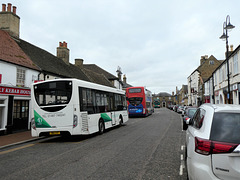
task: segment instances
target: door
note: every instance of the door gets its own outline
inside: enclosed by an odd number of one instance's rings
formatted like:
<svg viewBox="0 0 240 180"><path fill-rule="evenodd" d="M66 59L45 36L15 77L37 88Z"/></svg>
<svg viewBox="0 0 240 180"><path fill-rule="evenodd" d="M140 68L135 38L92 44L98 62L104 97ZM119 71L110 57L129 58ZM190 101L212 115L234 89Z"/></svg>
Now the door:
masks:
<svg viewBox="0 0 240 180"><path fill-rule="evenodd" d="M14 100L13 117L13 131L26 130L28 129L29 106L29 101L27 100Z"/></svg>
<svg viewBox="0 0 240 180"><path fill-rule="evenodd" d="M110 107L109 108L111 112L112 125L115 125L116 123L115 113L114 98L112 93L110 93L109 96L109 105Z"/></svg>

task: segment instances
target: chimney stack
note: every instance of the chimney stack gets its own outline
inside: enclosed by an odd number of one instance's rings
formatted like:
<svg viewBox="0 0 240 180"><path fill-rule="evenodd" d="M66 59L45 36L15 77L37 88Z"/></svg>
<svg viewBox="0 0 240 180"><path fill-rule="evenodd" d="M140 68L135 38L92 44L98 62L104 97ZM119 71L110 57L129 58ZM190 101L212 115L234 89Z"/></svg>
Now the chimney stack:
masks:
<svg viewBox="0 0 240 180"><path fill-rule="evenodd" d="M57 57L61 59L67 64L69 64L69 49L67 48L67 44L64 40L62 44L62 42L59 42L59 47L57 47Z"/></svg>
<svg viewBox="0 0 240 180"><path fill-rule="evenodd" d="M16 6L13 6L13 14L16 14Z"/></svg>
<svg viewBox="0 0 240 180"><path fill-rule="evenodd" d="M123 81L126 85L127 81L126 83L127 80L125 79L127 79L125 73L123 77Z"/></svg>
<svg viewBox="0 0 240 180"><path fill-rule="evenodd" d="M208 55L203 55L205 56L201 56L200 63L201 66L208 58Z"/></svg>
<svg viewBox="0 0 240 180"><path fill-rule="evenodd" d="M7 11L10 12L11 12L11 10L12 4L10 3L8 3Z"/></svg>
<svg viewBox="0 0 240 180"><path fill-rule="evenodd" d="M2 4L2 12L6 12L6 4Z"/></svg>
<svg viewBox="0 0 240 180"><path fill-rule="evenodd" d="M83 61L85 60L81 59L75 59L75 66L79 67L79 68L83 67Z"/></svg>
<svg viewBox="0 0 240 180"><path fill-rule="evenodd" d="M6 8L6 4L2 4L2 11L0 13L0 29L8 32L11 36L15 38L19 38L19 33L20 21L20 17L16 15L16 6L13 6L13 8L11 3L8 3L7 6L7 10Z"/></svg>

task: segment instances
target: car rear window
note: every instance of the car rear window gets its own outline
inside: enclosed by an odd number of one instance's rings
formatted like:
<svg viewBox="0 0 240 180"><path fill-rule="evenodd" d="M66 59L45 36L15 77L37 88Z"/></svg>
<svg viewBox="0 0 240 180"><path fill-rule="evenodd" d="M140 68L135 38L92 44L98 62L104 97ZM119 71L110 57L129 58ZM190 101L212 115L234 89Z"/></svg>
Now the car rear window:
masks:
<svg viewBox="0 0 240 180"><path fill-rule="evenodd" d="M211 132L210 137L211 140L216 141L226 142L231 143L235 143L240 144L240 113L235 113L217 112L219 113L215 113L213 119Z"/></svg>

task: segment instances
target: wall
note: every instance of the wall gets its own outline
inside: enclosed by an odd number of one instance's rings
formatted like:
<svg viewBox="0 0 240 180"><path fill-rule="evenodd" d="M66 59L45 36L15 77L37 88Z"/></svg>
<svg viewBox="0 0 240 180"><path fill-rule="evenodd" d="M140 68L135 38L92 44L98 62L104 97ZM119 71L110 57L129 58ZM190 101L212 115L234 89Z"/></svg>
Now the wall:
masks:
<svg viewBox="0 0 240 180"><path fill-rule="evenodd" d="M16 86L16 77L17 67L24 69L25 69L25 87L30 87L34 80L37 80L39 72L35 70L33 70L18 66L8 63L6 63L2 61L0 61L0 74L2 74L2 83L0 84L11 86Z"/></svg>

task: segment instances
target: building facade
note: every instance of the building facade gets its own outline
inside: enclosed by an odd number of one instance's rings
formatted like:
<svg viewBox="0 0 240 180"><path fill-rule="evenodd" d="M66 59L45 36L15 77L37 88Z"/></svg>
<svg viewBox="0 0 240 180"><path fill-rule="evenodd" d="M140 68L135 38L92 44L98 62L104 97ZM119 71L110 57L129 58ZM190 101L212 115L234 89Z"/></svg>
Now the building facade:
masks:
<svg viewBox="0 0 240 180"><path fill-rule="evenodd" d="M157 101L161 102L160 103L160 107L167 107L173 104L174 98L171 94L163 92L162 93L154 94L152 96L152 102Z"/></svg>
<svg viewBox="0 0 240 180"><path fill-rule="evenodd" d="M188 104L190 104L194 106L199 106L203 103L205 103L205 92L204 82L212 76L212 74L219 66L222 62L222 61L217 60L212 54L209 58L206 54L205 56L202 56L200 60L200 65L197 69L193 71L191 75L187 78L188 82Z"/></svg>
<svg viewBox="0 0 240 180"><path fill-rule="evenodd" d="M211 77L205 81L205 88L206 94L205 92L205 97L209 97L211 103L220 104L228 104L230 100L231 105L232 104L240 104L240 94L239 96L240 90L240 46L239 46L233 51L232 46L229 56L229 78L230 94L228 94L228 77L227 64L227 60L223 61L221 65L213 72Z"/></svg>

